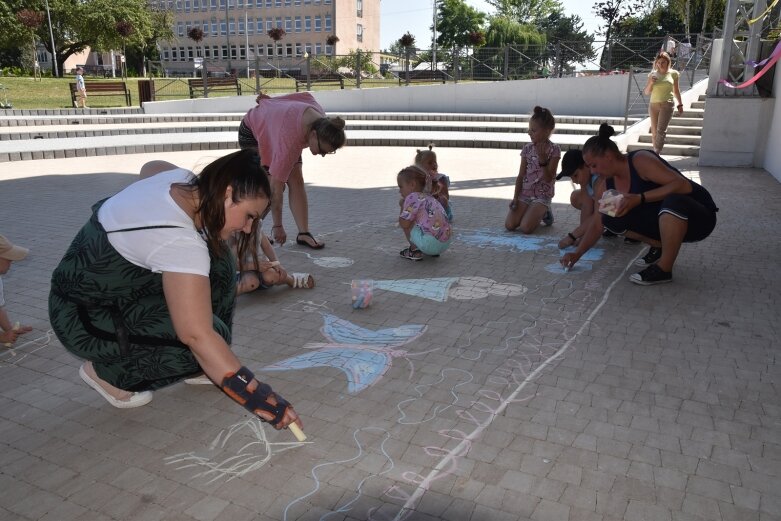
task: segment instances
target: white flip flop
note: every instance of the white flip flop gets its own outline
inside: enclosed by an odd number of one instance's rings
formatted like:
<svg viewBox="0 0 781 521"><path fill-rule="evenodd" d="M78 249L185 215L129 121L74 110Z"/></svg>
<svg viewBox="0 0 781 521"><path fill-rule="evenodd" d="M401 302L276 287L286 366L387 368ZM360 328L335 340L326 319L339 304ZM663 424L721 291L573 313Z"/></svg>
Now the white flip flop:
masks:
<svg viewBox="0 0 781 521"><path fill-rule="evenodd" d="M195 377L185 379L183 383L190 385L213 385L213 382L209 379L207 375L203 374L202 375Z"/></svg>
<svg viewBox="0 0 781 521"><path fill-rule="evenodd" d="M82 380L100 394L108 403L117 408L123 409L139 407L145 405L151 401L153 397L153 391L134 392L130 398L126 400L120 400L113 397L101 387L99 383L94 380L88 375L84 369L85 362L79 369L79 374Z"/></svg>

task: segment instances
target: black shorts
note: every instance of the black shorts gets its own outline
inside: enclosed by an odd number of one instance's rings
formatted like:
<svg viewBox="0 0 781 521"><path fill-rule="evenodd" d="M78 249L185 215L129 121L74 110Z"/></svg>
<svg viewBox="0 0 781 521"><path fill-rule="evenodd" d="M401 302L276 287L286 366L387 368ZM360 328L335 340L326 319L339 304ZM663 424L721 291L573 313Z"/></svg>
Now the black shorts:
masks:
<svg viewBox="0 0 781 521"><path fill-rule="evenodd" d="M657 203L648 203L635 208L623 217L615 218L603 215L603 226L613 233L620 234L630 231L655 240L660 240L659 217L663 214L667 213L688 222L688 227L683 242L695 242L703 240L711 234L716 224L716 212L687 194L671 194L662 201Z"/></svg>

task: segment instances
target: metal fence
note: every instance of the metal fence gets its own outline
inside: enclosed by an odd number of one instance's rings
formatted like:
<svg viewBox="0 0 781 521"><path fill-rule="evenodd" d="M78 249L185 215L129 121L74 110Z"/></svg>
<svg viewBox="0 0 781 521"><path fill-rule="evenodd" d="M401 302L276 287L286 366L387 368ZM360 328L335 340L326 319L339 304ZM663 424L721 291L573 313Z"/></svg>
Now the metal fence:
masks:
<svg viewBox="0 0 781 521"><path fill-rule="evenodd" d="M147 74L155 78L153 100L185 98L195 95L189 83L189 78L202 78L207 87L197 91L199 96L209 97L236 94L229 89L209 89L210 78L235 78L242 94L403 86L413 84L432 83L495 81L589 75L630 74L626 116L637 116L647 114L647 99L642 92L646 76L660 50L670 50L674 68L679 69L681 90L686 90L708 75L713 40L710 36L697 34L687 38L683 34L663 37L615 39L609 45L599 41L588 47L579 42L557 41L543 45L440 49L403 49L398 56L357 51L347 55L312 55L256 58L242 62L240 68L229 68L225 61L199 59L193 62L165 63L153 62L147 63Z"/></svg>

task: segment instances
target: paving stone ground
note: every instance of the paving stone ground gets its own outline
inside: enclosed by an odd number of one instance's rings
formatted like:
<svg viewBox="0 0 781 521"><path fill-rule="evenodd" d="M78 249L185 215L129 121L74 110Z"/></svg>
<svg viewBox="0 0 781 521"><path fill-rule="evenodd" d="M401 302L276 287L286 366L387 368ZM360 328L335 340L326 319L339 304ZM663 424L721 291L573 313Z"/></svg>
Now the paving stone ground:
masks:
<svg viewBox="0 0 781 521"><path fill-rule="evenodd" d="M0 178L2 232L32 252L3 278L10 316L36 328L10 349L0 350L0 519L17 520L417 520L781 521L781 402L779 354L781 187L766 171L699 167L690 159L670 159L712 191L720 209L718 226L709 240L683 247L670 285L639 287L626 280L643 248L604 238L588 262L567 275L556 269L558 239L574 228L578 215L567 205L569 182L558 182L554 225L528 237L502 230L519 163L517 150L439 149L440 170L451 175L457 239L444 255L415 263L399 258L404 236L396 226L398 196L394 174L414 157L414 148L347 148L333 156L304 158L313 231L328 243L321 252L287 244L278 253L286 268L313 273L318 285L312 290L276 289L239 297L232 347L242 360L298 408L311 443L299 444L288 431L278 432L256 421L214 387L178 384L157 392L151 404L134 410L115 410L77 377L79 361L65 351L51 333L46 311L50 274L95 201L128 186L143 161L160 158L188 167L203 165L215 151L29 161L4 164ZM374 300L369 308L355 311L349 303L352 279L375 280ZM298 369L272 372L263 369L295 357ZM287 212L284 220L290 235L296 231Z"/></svg>

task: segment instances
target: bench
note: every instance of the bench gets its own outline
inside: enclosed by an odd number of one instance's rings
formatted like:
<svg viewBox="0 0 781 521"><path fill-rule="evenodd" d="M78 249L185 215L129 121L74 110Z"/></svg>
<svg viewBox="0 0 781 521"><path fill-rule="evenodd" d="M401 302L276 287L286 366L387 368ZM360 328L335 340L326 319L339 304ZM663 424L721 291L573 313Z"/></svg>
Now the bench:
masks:
<svg viewBox="0 0 781 521"><path fill-rule="evenodd" d="M125 82L85 82L85 86L88 98L95 96L109 96L124 95L127 106L131 106L131 94ZM73 106L77 106L77 92L76 83L69 83Z"/></svg>
<svg viewBox="0 0 781 521"><path fill-rule="evenodd" d="M339 86L343 91L344 87L344 78L337 74L324 74L317 76L311 76L309 80L313 86L316 85L326 85ZM306 77L295 80L296 86L296 92L307 88L308 84Z"/></svg>
<svg viewBox="0 0 781 521"><path fill-rule="evenodd" d="M234 92L238 95L241 95L241 86L236 76L220 78L213 77L207 78L206 85L210 93L215 91L226 92ZM192 78L188 80L189 94L189 98L204 97L204 82L203 78Z"/></svg>
<svg viewBox="0 0 781 521"><path fill-rule="evenodd" d="M426 70L420 71L409 71L409 83L438 83L436 82L446 83L448 76L442 71L438 70L434 71ZM399 77L399 86L407 82L406 76L403 72Z"/></svg>

